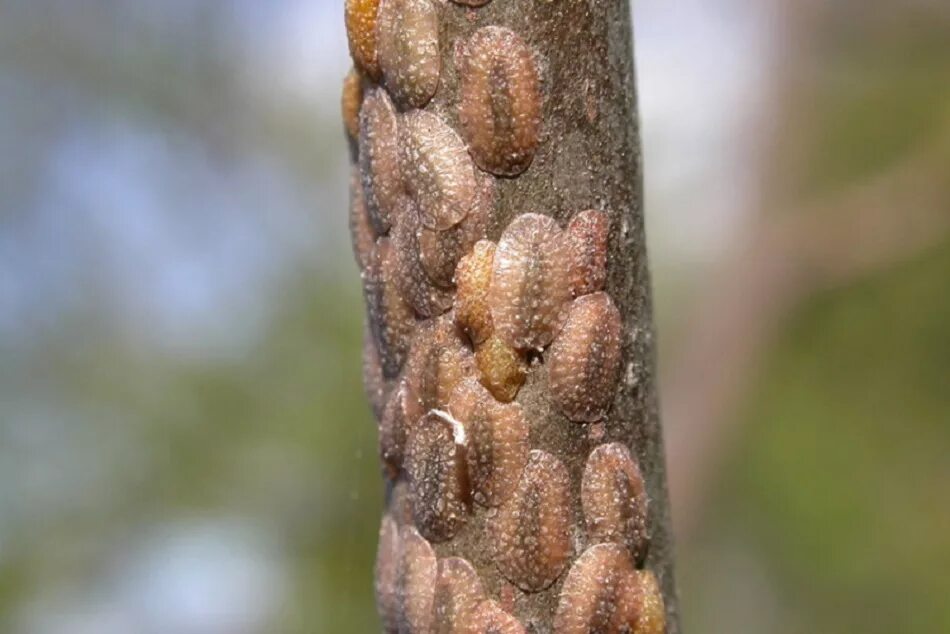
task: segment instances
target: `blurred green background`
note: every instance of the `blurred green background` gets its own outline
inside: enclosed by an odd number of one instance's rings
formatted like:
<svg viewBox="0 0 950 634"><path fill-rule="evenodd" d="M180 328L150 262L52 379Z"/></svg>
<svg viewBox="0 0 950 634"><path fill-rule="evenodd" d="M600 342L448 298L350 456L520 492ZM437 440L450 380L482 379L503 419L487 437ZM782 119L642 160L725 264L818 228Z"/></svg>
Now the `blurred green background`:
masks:
<svg viewBox="0 0 950 634"><path fill-rule="evenodd" d="M370 580L382 493L375 452L375 432L359 381L362 298L346 230L347 160L338 109L340 82L348 69L341 0L164 0L5 0L0 12L0 632L35 634L230 634L376 631ZM950 113L950 5L932 1L636 0L634 11L647 173L647 215L660 337L660 364L686 632L936 633L950 631Z"/></svg>

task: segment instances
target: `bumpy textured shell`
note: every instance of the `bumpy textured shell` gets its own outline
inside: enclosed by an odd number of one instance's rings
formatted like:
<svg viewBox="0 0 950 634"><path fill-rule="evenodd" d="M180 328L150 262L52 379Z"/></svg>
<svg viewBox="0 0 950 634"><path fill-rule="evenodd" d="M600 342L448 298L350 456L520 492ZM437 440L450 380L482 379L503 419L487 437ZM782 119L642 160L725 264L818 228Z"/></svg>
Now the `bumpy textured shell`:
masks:
<svg viewBox="0 0 950 634"><path fill-rule="evenodd" d="M524 382L526 378L528 369L526 361L520 353L509 345L498 336L493 335L477 346L475 356L479 379L497 400L506 403L513 401Z"/></svg>
<svg viewBox="0 0 950 634"><path fill-rule="evenodd" d="M526 634L526 630L516 618L504 611L498 603L492 600L486 600L480 603L477 607L469 616L467 627L462 630L460 634Z"/></svg>
<svg viewBox="0 0 950 634"><path fill-rule="evenodd" d="M341 110L345 129L348 135L352 139L356 139L359 134L359 114L362 104L363 92L362 79L358 71L354 68L348 73L344 79L341 101Z"/></svg>
<svg viewBox="0 0 950 634"><path fill-rule="evenodd" d="M629 610L622 599L628 575L633 574L634 569L624 548L615 544L601 544L589 548L574 563L563 584L554 622L554 633L559 634L586 634L593 632L608 634L639 633L635 617Z"/></svg>
<svg viewBox="0 0 950 634"><path fill-rule="evenodd" d="M368 318L375 340L385 378L392 378L398 375L410 346L416 323L412 309L399 292L396 283L396 264L393 250L388 238L383 237L377 241L371 264L363 273L364 289L368 312Z"/></svg>
<svg viewBox="0 0 950 634"><path fill-rule="evenodd" d="M597 447L589 457L583 474L581 496L588 536L588 543L614 542L625 546L635 561L641 561L646 553L648 543L647 522L647 498L644 482L637 464L627 447L620 443L609 443Z"/></svg>
<svg viewBox="0 0 950 634"><path fill-rule="evenodd" d="M571 532L570 478L566 468L557 458L541 450L533 450L519 482L510 499L502 505L492 524L493 535L495 539L495 561L502 575L521 589L530 592L540 591L552 584L561 575L573 552Z"/></svg>
<svg viewBox="0 0 950 634"><path fill-rule="evenodd" d="M400 130L399 145L399 155L402 174L406 188L418 206L423 226L440 231L448 229L462 221L471 210L476 200L476 189L475 168L460 137L440 116L427 111L411 111L404 116Z"/></svg>
<svg viewBox="0 0 950 634"><path fill-rule="evenodd" d="M498 175L513 176L521 173L530 165L538 144L541 124L541 103L540 76L534 53L521 37L506 27L488 26L478 30L468 42L460 64L460 118L464 135L474 159L481 168Z"/></svg>
<svg viewBox="0 0 950 634"><path fill-rule="evenodd" d="M551 347L548 360L551 398L568 418L577 422L594 422L603 418L610 404L618 379L621 360L621 319L619 311L606 293L600 292L580 297L572 303L564 327Z"/></svg>
<svg viewBox="0 0 950 634"><path fill-rule="evenodd" d="M463 256L470 252L475 243L485 237L488 224L494 208L495 187L493 178L484 176L479 179L479 188L472 208L465 218L455 226L443 231L439 231L422 227L419 236L420 259L429 279L433 283L442 288L450 289L455 286L454 277L457 265Z"/></svg>
<svg viewBox="0 0 950 634"><path fill-rule="evenodd" d="M457 385L474 374L472 354L456 331L451 317L447 315L433 321L428 322L421 326L412 346L403 381L406 393L403 405L407 419L411 424L432 409L445 409Z"/></svg>
<svg viewBox="0 0 950 634"><path fill-rule="evenodd" d="M405 193L402 176L400 172L398 151L399 133L399 122L393 105L385 91L379 87L369 91L364 99L360 113L359 156L360 171L368 213L377 235L387 233L394 220L399 200Z"/></svg>
<svg viewBox="0 0 950 634"><path fill-rule="evenodd" d="M396 521L388 515L384 515L381 523L375 569L375 589L377 608L382 621L384 630L387 634L398 632L399 610L398 583L398 572L400 553L400 544L399 531Z"/></svg>
<svg viewBox="0 0 950 634"><path fill-rule="evenodd" d="M560 229L553 219L538 214L528 213L516 217L505 230L497 246L493 262L493 276L488 299L496 332L511 345L520 349L541 349L550 343L560 326L565 303L570 297L566 261L564 256Z"/></svg>
<svg viewBox="0 0 950 634"><path fill-rule="evenodd" d="M398 272L397 283L400 291L420 317L426 318L440 315L451 308L453 297L450 291L435 285L428 276L421 257L420 242L420 232L422 228L420 223L418 209L410 198L404 197L398 205L398 217L393 227L391 237L396 256Z"/></svg>
<svg viewBox="0 0 950 634"><path fill-rule="evenodd" d="M484 600L485 594L482 584L475 570L469 562L459 557L451 557L440 560L435 594L434 634L461 634L466 631L471 611Z"/></svg>
<svg viewBox="0 0 950 634"><path fill-rule="evenodd" d="M405 466L410 487L415 523L422 535L433 541L442 541L452 538L467 519L470 499L470 492L464 442L464 430L460 430L461 425L442 412L432 411L411 426L407 443Z"/></svg>
<svg viewBox="0 0 950 634"><path fill-rule="evenodd" d="M375 231L370 220L358 171L354 169L351 179L350 188L349 222L353 249L356 262L361 271L369 267L371 261L376 238Z"/></svg>
<svg viewBox="0 0 950 634"><path fill-rule="evenodd" d="M354 63L371 77L375 79L379 79L380 73L377 56L377 23L380 0L346 0L345 7L345 21L349 46Z"/></svg>
<svg viewBox="0 0 950 634"><path fill-rule="evenodd" d="M439 87L441 68L441 60L439 52L440 15L438 6L434 0L381 0L378 22L378 57L385 84L396 102L405 107L422 108L434 95Z"/></svg>
<svg viewBox="0 0 950 634"><path fill-rule="evenodd" d="M475 244L470 253L461 259L455 273L457 292L455 303L455 318L458 325L469 337L475 345L486 340L493 333L493 324L488 296L492 278L493 263L496 246L492 241L482 240Z"/></svg>
<svg viewBox="0 0 950 634"><path fill-rule="evenodd" d="M498 506L511 496L520 479L529 455L529 429L520 404L499 404L477 381L470 379L459 385L453 394L449 404L449 411L464 427L467 433L468 462L473 498L481 506Z"/></svg>
<svg viewBox="0 0 950 634"><path fill-rule="evenodd" d="M438 572L437 558L430 545L413 526L405 526L400 529L400 554L397 569L398 632L429 632L433 622L435 585Z"/></svg>
<svg viewBox="0 0 950 634"><path fill-rule="evenodd" d="M564 233L569 261L569 277L572 294L576 297L603 290L606 280L606 267L609 231L609 219L605 213L595 210L587 210L579 213L572 219Z"/></svg>

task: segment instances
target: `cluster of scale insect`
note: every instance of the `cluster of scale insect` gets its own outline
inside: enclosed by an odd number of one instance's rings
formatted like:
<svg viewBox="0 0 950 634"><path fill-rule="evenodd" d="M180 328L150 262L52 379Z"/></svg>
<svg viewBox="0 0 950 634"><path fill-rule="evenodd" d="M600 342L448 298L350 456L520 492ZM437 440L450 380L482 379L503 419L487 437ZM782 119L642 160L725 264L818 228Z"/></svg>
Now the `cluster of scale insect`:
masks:
<svg viewBox="0 0 950 634"><path fill-rule="evenodd" d="M490 596L472 563L459 556L437 557L433 544L453 541L480 507L490 509L483 529L491 532L489 555L510 590L537 593L563 579L553 626L556 633L603 631L653 634L665 631L663 601L654 575L640 569L649 544L646 491L640 469L628 448L618 442L601 445L589 454L580 485L586 551L575 538L571 474L559 457L531 446L531 422L516 397L533 369L546 372L549 400L567 420L581 425L608 419L622 358L620 311L606 291L609 215L596 209L577 212L564 228L547 215L527 212L514 217L495 242L485 238L496 219L496 179L516 177L532 165L542 132L542 82L536 53L518 34L503 26L483 26L458 47L458 131L441 115L424 108L442 87L441 14L452 6L438 0L346 0L345 19L354 68L344 80L342 102L344 127L355 153L349 219L355 258L361 272L368 313L363 355L365 388L379 426L379 455L389 484L388 509L381 526L375 576L377 602L386 633L520 634L527 631L513 614L514 600ZM463 7L481 7L491 0L452 0Z"/></svg>

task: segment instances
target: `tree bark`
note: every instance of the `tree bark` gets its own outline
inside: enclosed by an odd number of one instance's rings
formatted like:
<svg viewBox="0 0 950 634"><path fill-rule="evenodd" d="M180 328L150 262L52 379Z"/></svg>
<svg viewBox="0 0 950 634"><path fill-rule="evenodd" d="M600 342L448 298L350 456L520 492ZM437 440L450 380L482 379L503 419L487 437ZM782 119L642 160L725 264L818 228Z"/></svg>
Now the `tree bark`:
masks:
<svg viewBox="0 0 950 634"><path fill-rule="evenodd" d="M419 506L427 503L425 484L460 493L444 498L454 504L472 483L452 475L453 461L434 477L432 467L413 463L431 459L439 442L437 431L419 437L423 421L405 420L406 429L393 429L382 410L407 379L409 361L392 377L371 366L366 372L386 441L408 437L387 462L389 526L384 525L377 569L377 593L386 630L416 632L443 606L444 596L428 597L414 580L424 577L439 594L450 556L469 561L487 597L529 632L588 631L569 628L557 614L577 560L598 542L582 503L582 485L591 452L606 442L628 446L642 475L649 501L646 522L649 543L636 566L656 574L665 611L665 629L630 616L637 632L680 632L673 572L673 556L664 457L655 381L653 321L643 217L642 165L629 6L625 0L493 0L478 8L439 2L439 86L429 102L393 83L384 70L362 64L364 94L379 84L391 87L399 118L420 109L433 113L462 135L461 86L466 70L460 62L473 35L487 25L503 26L518 35L532 49L540 74L540 138L529 167L516 176L494 176L495 199L483 236L498 245L515 218L527 213L551 217L564 229L581 210L601 210L609 221L604 289L620 312L620 361L606 415L591 423L566 414L550 371L554 353L548 343L520 351L528 372L516 398L527 423L529 450L541 450L564 466L569 494L559 513L569 524L571 554L553 582L533 585L499 564L499 542L505 542L506 499L498 508L469 503L462 519L453 516L451 523L429 524L430 513L420 521ZM369 283L370 331L379 333L393 314L378 310L377 287ZM613 616L616 629L623 600L594 584ZM411 338L417 347L423 330L440 318L418 315ZM542 478L527 499L543 506L549 478ZM459 445L472 461L472 429L467 429ZM525 505L523 523L548 521ZM489 627L473 613L462 617L469 626ZM407 527L420 531L428 546L419 544L416 531L407 546ZM377 242L388 239L384 227L374 235ZM375 346L388 346L389 338L376 336ZM452 409L436 398L434 409ZM362 264L374 260L364 247ZM363 184L367 182L367 165L362 163ZM380 352L369 352L370 364ZM353 151L366 152L362 142ZM498 284L497 266L491 283ZM467 345L477 351L473 338Z"/></svg>

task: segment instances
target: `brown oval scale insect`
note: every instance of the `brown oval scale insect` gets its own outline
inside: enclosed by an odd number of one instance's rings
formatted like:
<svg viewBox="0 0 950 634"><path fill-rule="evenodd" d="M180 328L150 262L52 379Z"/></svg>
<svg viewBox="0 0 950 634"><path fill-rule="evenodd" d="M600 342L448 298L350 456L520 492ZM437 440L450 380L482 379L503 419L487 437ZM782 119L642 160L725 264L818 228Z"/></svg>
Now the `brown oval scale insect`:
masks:
<svg viewBox="0 0 950 634"><path fill-rule="evenodd" d="M398 526L404 526L411 525L413 521L413 515L411 497L409 486L405 479L399 479L392 483L388 493L387 512L390 517L395 521Z"/></svg>
<svg viewBox="0 0 950 634"><path fill-rule="evenodd" d="M387 474L390 479L395 479L401 471L403 463L405 446L409 426L405 417L403 404L406 390L401 386L391 392L386 402L378 424L379 448L380 458Z"/></svg>
<svg viewBox="0 0 950 634"><path fill-rule="evenodd" d="M504 577L524 591L537 592L549 586L560 576L572 555L571 523L570 477L565 466L555 457L541 450L532 450L521 478L512 495L501 507L491 526L495 540L495 559L497 567Z"/></svg>
<svg viewBox="0 0 950 634"><path fill-rule="evenodd" d="M487 598L479 604L469 615L467 626L461 630L461 634L527 634L524 626L513 616L504 611L496 601Z"/></svg>
<svg viewBox="0 0 950 634"><path fill-rule="evenodd" d="M387 633L398 633L399 605L397 593L397 582L399 559L399 530L396 522L387 514L383 518L381 523L375 567L375 590L377 609L383 624L383 629Z"/></svg>
<svg viewBox="0 0 950 634"><path fill-rule="evenodd" d="M551 398L569 419L576 422L595 422L603 418L610 404L619 375L621 356L621 315L607 293L599 292L578 298L572 303L563 328L549 351L548 365Z"/></svg>
<svg viewBox="0 0 950 634"><path fill-rule="evenodd" d="M616 544L600 544L587 549L574 563L564 582L555 615L553 631L557 634L587 634L594 631L609 634L637 633L641 630L634 629L635 622L621 598L624 592L627 576L633 573L634 569L624 548Z"/></svg>
<svg viewBox="0 0 950 634"><path fill-rule="evenodd" d="M439 87L441 68L441 59L439 49L440 18L438 5L432 0L381 0L378 22L378 57L385 84L396 102L405 107L422 108L434 95Z"/></svg>
<svg viewBox="0 0 950 634"><path fill-rule="evenodd" d="M398 632L429 632L433 623L435 585L438 572L437 558L429 542L412 526L405 526L400 529L400 550L399 563L397 568Z"/></svg>
<svg viewBox="0 0 950 634"><path fill-rule="evenodd" d="M374 336L385 378L393 378L398 375L409 349L413 334L416 328L416 320L412 309L399 292L396 283L396 268L395 255L388 238L384 237L377 240L371 264L363 273L364 291L368 312L368 321Z"/></svg>
<svg viewBox="0 0 950 634"><path fill-rule="evenodd" d="M635 562L643 561L648 545L647 511L648 505L644 482L637 464L626 446L617 442L600 445L590 454L583 474L581 496L588 536L588 543L614 542L625 546Z"/></svg>
<svg viewBox="0 0 950 634"><path fill-rule="evenodd" d="M370 264L376 239L375 231L371 223L366 205L359 174L358 169L354 168L350 185L350 197L349 220L353 251L355 259L360 271L365 270Z"/></svg>
<svg viewBox="0 0 950 634"><path fill-rule="evenodd" d="M346 0L344 13L346 28L351 56L355 64L374 79L378 79L380 75L377 53L377 26L380 0Z"/></svg>
<svg viewBox="0 0 950 634"><path fill-rule="evenodd" d="M475 354L476 365L480 382L487 388L496 399L504 403L508 403L514 400L526 378L528 369L526 361L521 354L496 335L493 335L477 346Z"/></svg>
<svg viewBox="0 0 950 634"><path fill-rule="evenodd" d="M460 137L440 116L427 111L412 111L404 115L400 129L399 146L400 164L405 186L418 207L422 225L432 230L443 231L461 222L471 210L476 199L475 169Z"/></svg>
<svg viewBox="0 0 950 634"><path fill-rule="evenodd" d="M486 390L474 379L468 379L457 386L449 403L449 412L466 428L470 480L474 501L483 506L498 506L511 496L520 479L528 459L529 449L529 428L520 405L516 403L506 405L496 402Z"/></svg>
<svg viewBox="0 0 950 634"><path fill-rule="evenodd" d="M412 345L403 380L406 392L403 406L406 418L412 424L431 409L445 409L457 385L465 378L474 374L472 354L456 331L451 316L447 315L422 325Z"/></svg>
<svg viewBox="0 0 950 634"><path fill-rule="evenodd" d="M341 108L345 131L351 139L357 139L359 134L359 114L362 103L363 93L362 79L358 71L355 68L350 70L344 79L341 100Z"/></svg>
<svg viewBox="0 0 950 634"><path fill-rule="evenodd" d="M476 345L486 340L494 332L490 306L488 302L488 295L491 283L494 256L496 248L495 243L487 240L481 240L475 244L470 253L461 259L455 273L455 280L457 288L455 304L455 317L457 325L463 330Z"/></svg>
<svg viewBox="0 0 950 634"><path fill-rule="evenodd" d="M573 296L577 297L602 290L605 285L607 272L606 267L609 229L609 219L605 213L597 210L586 210L575 215L564 232L569 260L569 282Z"/></svg>
<svg viewBox="0 0 950 634"><path fill-rule="evenodd" d="M392 229L391 240L396 253L398 273L397 284L401 292L420 317L427 318L440 315L451 309L453 297L450 290L436 286L427 274L421 258L420 241L420 232L422 228L419 219L418 209L413 201L407 197L403 197L398 206L398 217Z"/></svg>
<svg viewBox="0 0 950 634"><path fill-rule="evenodd" d="M366 93L360 113L359 158L360 171L368 213L377 235L387 233L395 218L399 201L406 194L400 169L398 152L399 136L399 121L393 105L383 88L375 88Z"/></svg>
<svg viewBox="0 0 950 634"><path fill-rule="evenodd" d="M475 243L485 237L489 220L494 208L495 181L487 174L478 179L479 189L472 208L465 218L452 228L442 231L421 227L419 237L420 259L429 279L439 287L450 289L455 286L454 277L457 265L463 256L470 251Z"/></svg>
<svg viewBox="0 0 950 634"><path fill-rule="evenodd" d="M433 541L439 542L452 538L467 519L470 497L465 445L466 441L464 427L445 412L433 410L411 425L407 442L405 464L411 494L415 523L422 535Z"/></svg>
<svg viewBox="0 0 950 634"><path fill-rule="evenodd" d="M488 297L495 329L501 338L517 349L541 349L550 343L560 326L564 306L570 297L560 229L553 219L539 214L527 213L515 218L505 230L497 246L493 261L493 275Z"/></svg>
<svg viewBox="0 0 950 634"><path fill-rule="evenodd" d="M532 160L538 145L541 123L541 102L540 75L533 51L519 35L507 28L498 26L487 26L480 29L472 36L464 50L460 66L460 118L463 132L475 162L484 170L503 176L515 176L526 170Z"/></svg>
<svg viewBox="0 0 950 634"><path fill-rule="evenodd" d="M439 561L439 571L435 591L435 626L432 634L460 634L464 632L471 612L484 598L484 589L476 571L468 561L459 557L449 557Z"/></svg>
<svg viewBox="0 0 950 634"><path fill-rule="evenodd" d="M382 373L382 368L375 342L368 323L364 324L362 362L362 375L364 390L369 401L375 418L379 420L383 412L388 393L388 385Z"/></svg>

